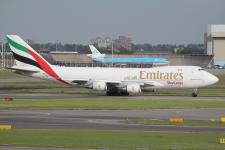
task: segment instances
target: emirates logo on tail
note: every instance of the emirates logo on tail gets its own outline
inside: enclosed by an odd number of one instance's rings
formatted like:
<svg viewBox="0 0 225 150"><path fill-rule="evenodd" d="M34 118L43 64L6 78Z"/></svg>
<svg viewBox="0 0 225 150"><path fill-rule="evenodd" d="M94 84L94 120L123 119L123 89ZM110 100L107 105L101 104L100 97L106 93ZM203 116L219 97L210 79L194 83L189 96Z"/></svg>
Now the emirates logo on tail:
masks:
<svg viewBox="0 0 225 150"><path fill-rule="evenodd" d="M68 84L68 83L61 79L57 74L52 68L50 64L41 56L31 47L23 40L18 36L16 35L7 35L7 40L9 44L13 54L16 60L17 60L26 64L32 65L39 68L45 72L45 73L59 81L63 83Z"/></svg>

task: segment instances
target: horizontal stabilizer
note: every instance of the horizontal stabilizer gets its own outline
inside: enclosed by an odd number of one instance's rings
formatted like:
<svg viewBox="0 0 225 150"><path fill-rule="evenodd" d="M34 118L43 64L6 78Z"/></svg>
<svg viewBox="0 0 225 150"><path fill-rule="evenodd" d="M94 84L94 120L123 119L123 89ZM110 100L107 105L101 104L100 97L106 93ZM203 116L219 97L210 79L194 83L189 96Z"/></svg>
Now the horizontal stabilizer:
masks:
<svg viewBox="0 0 225 150"><path fill-rule="evenodd" d="M21 68L16 68L14 67L10 68L12 67L7 67L4 69L14 70L15 71L27 73L36 73L40 71L38 70L33 70Z"/></svg>

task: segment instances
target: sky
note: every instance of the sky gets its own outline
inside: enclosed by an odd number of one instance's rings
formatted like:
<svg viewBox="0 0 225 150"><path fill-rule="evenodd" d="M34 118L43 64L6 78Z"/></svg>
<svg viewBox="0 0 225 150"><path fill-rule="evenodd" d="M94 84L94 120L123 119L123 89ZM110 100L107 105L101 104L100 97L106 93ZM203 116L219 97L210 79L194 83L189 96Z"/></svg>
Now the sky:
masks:
<svg viewBox="0 0 225 150"><path fill-rule="evenodd" d="M0 0L0 35L13 34L17 34L25 39L31 39L43 43L59 41L63 43L74 43L89 44L91 39L98 37L111 37L115 39L120 35L124 35L132 38L133 43L168 44L178 44L203 43L204 32L206 32L209 24L225 24L225 0Z"/></svg>

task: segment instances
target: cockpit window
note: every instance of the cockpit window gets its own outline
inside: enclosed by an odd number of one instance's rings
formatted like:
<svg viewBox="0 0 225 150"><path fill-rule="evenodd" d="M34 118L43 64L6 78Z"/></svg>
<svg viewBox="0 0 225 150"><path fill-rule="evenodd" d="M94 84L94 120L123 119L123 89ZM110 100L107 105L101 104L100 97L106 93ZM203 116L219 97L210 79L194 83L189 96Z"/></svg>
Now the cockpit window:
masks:
<svg viewBox="0 0 225 150"><path fill-rule="evenodd" d="M205 70L202 68L197 69L200 71Z"/></svg>

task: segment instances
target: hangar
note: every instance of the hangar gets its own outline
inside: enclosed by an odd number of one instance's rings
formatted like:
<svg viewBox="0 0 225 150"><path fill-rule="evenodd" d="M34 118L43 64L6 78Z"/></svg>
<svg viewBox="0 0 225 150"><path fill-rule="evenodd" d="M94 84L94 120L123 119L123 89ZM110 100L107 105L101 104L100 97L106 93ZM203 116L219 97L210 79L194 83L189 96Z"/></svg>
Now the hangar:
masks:
<svg viewBox="0 0 225 150"><path fill-rule="evenodd" d="M208 31L207 33L206 40L204 40L208 43L206 43L207 49L207 55L214 55L213 62L212 60L212 65L218 65L223 66L225 63L225 25L219 24L213 24L208 27Z"/></svg>

